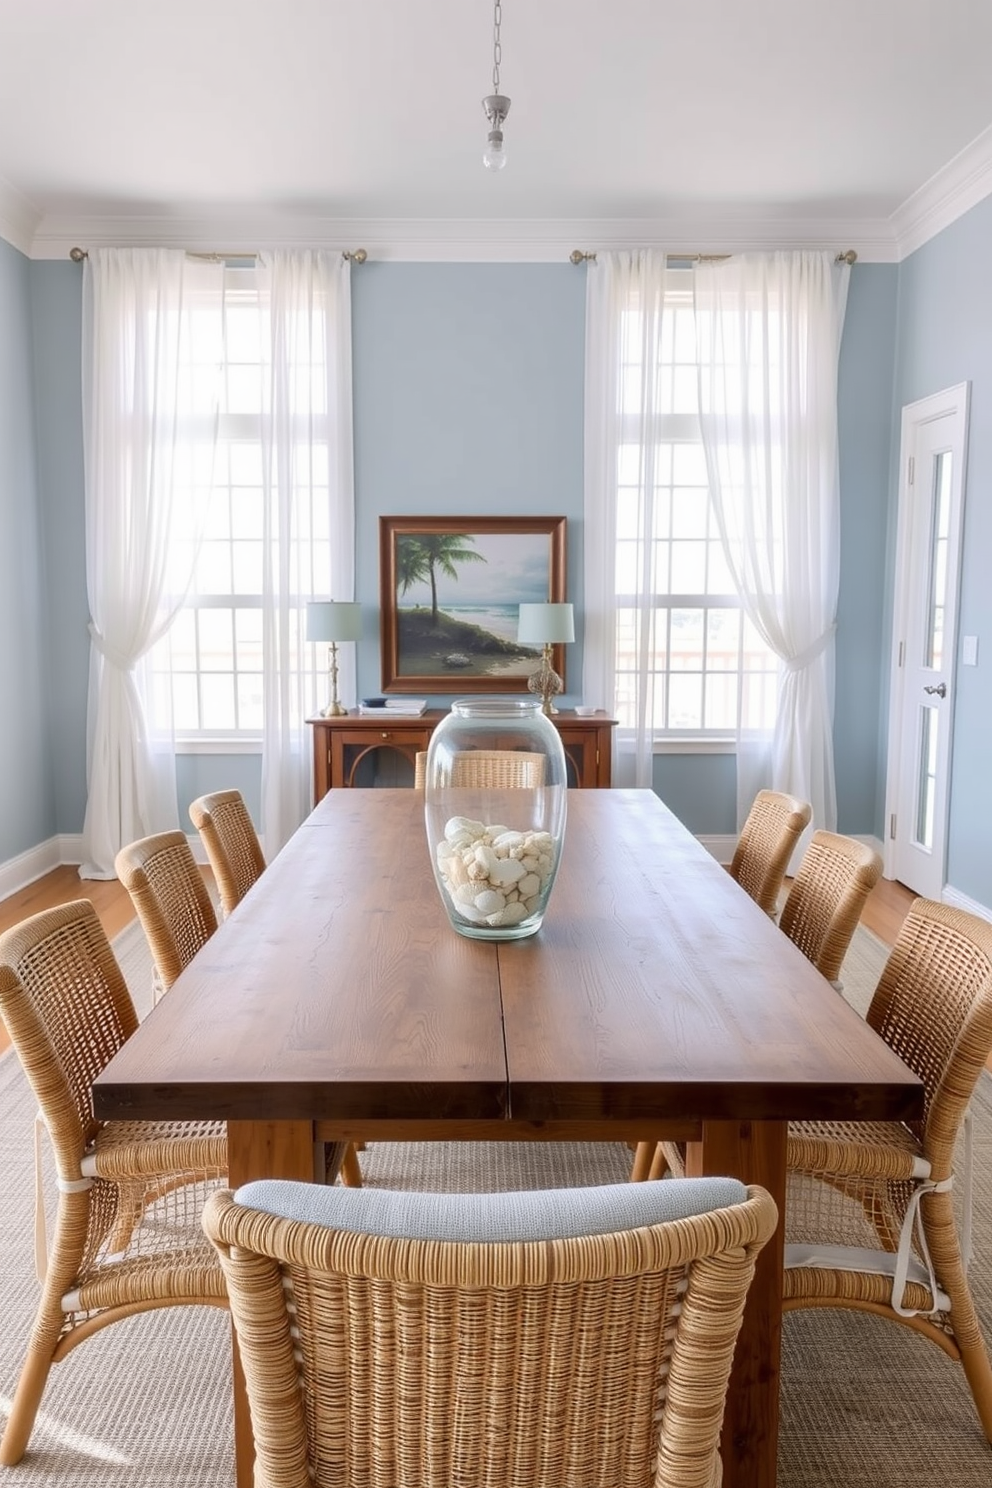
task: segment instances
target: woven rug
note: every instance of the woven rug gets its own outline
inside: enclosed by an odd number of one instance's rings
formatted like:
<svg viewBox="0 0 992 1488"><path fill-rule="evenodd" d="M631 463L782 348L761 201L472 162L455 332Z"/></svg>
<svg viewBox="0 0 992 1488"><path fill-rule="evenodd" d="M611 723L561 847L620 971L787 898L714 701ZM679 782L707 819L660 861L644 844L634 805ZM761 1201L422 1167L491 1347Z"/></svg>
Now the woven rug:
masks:
<svg viewBox="0 0 992 1488"><path fill-rule="evenodd" d="M214 1310L179 1308L129 1319L82 1345L52 1372L27 1456L17 1468L0 1470L0 1484L29 1488L233 1488L233 1452L228 1321ZM792 1314L785 1319L779 1488L930 1488L941 1482L957 1488L991 1488L992 1450L983 1440L961 1369L924 1341L897 1326L867 1316L827 1311ZM366 1184L451 1191L577 1185L625 1180L631 1155L622 1144L373 1144L361 1157ZM14 1055L0 1056L0 1163L6 1178L0 1223L0 1416L5 1417L21 1365L37 1294L32 1257L32 1099ZM987 1337L992 1340L992 1080L984 1076L976 1105L976 1253L971 1279ZM844 967L845 993L856 1006L865 1007L887 953L882 943L860 929ZM140 1012L150 1005L150 965L141 930L134 924L114 944Z"/></svg>

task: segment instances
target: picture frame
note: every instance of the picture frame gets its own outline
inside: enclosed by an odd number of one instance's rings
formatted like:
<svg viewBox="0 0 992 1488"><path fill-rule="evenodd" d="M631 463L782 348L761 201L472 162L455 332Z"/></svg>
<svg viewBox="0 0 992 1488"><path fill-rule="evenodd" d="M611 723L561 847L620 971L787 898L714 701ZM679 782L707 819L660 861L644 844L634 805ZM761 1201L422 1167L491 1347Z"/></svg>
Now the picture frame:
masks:
<svg viewBox="0 0 992 1488"><path fill-rule="evenodd" d="M522 692L541 661L541 648L516 643L516 612L521 602L565 602L566 518L559 516L480 517L380 516L381 685L383 692L461 694ZM564 678L564 644L552 646L552 666Z"/></svg>

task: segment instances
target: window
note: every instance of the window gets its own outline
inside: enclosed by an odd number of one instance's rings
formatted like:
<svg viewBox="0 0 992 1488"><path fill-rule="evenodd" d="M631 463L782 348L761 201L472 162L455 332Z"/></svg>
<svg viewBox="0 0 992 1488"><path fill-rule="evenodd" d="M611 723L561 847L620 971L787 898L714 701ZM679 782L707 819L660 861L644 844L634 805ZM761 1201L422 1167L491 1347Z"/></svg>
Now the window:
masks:
<svg viewBox="0 0 992 1488"><path fill-rule="evenodd" d="M240 268L225 272L224 331L216 443L211 480L191 519L191 530L176 535L177 574L188 572L190 543L196 548L191 586L172 627L152 658L156 717L171 716L176 735L182 741L261 741L263 718L263 593L267 562L288 563L301 604L312 595L331 593L331 575L326 336L317 311L310 326L300 326L286 339L296 350L290 357L288 397L292 422L299 425L290 456L296 496L293 530L287 535L267 533L266 462L273 458L270 409L272 373L267 289L256 271ZM190 378L216 378L216 349L211 319L205 316L199 341L194 316L189 372ZM308 712L316 711L315 656L295 637L291 664L308 675ZM190 442L203 435L192 428L185 433Z"/></svg>
<svg viewBox="0 0 992 1488"><path fill-rule="evenodd" d="M647 316L633 300L621 314L620 443L617 451L616 648L618 715L621 727L636 727L637 677L643 661L654 684L648 691L648 722L656 739L733 738L740 727L770 727L774 719L779 664L745 616L726 562L709 495L706 465L698 418L698 390L692 293L684 271L668 270L662 315Z"/></svg>

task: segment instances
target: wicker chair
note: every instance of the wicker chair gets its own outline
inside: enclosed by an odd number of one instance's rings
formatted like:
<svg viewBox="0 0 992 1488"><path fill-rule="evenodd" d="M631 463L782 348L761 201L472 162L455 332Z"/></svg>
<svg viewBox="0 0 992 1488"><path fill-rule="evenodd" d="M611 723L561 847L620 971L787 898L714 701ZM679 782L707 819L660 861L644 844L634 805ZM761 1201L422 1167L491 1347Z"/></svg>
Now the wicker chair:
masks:
<svg viewBox="0 0 992 1488"><path fill-rule="evenodd" d="M816 831L813 835L779 918L779 926L827 979L840 991L840 969L863 910L866 899L880 877L883 861L872 848L851 838L824 831Z"/></svg>
<svg viewBox="0 0 992 1488"><path fill-rule="evenodd" d="M544 783L545 758L542 754L525 751L505 750L473 750L457 753L453 758L451 786L458 787L496 789L507 788L536 788ZM415 788L423 789L426 784L427 752L418 752L415 758Z"/></svg>
<svg viewBox="0 0 992 1488"><path fill-rule="evenodd" d="M0 1447L0 1464L16 1464L24 1454L51 1366L96 1331L120 1319L156 1307L196 1303L226 1306L224 1279L211 1248L203 1240L199 1219L209 1190L224 1183L228 1164L223 1123L98 1122L91 1114L91 1083L137 1027L137 1018L122 975L91 903L79 901L37 915L0 936L0 1011L37 1101L54 1150L59 1194L57 1220L40 1299L27 1354ZM44 1259L44 1212L36 1212L39 1259Z"/></svg>
<svg viewBox="0 0 992 1488"><path fill-rule="evenodd" d="M802 832L811 818L811 807L794 796L763 789L757 795L742 829L731 865L731 874L770 917L775 915L779 896L790 858Z"/></svg>
<svg viewBox="0 0 992 1488"><path fill-rule="evenodd" d="M155 1001L169 989L182 970L216 930L217 918L206 885L183 833L170 831L142 839L122 849L114 860L117 876L129 893L151 949L155 969L154 986Z"/></svg>
<svg viewBox="0 0 992 1488"><path fill-rule="evenodd" d="M190 817L201 838L219 890L223 917L229 915L265 869L265 860L249 813L238 790L224 790L205 795L192 802L189 808Z"/></svg>
<svg viewBox="0 0 992 1488"><path fill-rule="evenodd" d="M963 1366L986 1438L992 1441L992 1372L966 1276L970 1244L970 1124L965 1113L992 1047L992 925L950 907L919 899L914 902L882 974L867 1014L868 1022L926 1084L924 1119L913 1123L800 1123L790 1125L787 1154L786 1267L784 1297L785 1309L828 1306L859 1309L878 1314L917 1330ZM952 1194L955 1143L963 1124L965 1129L962 1232L959 1240Z"/></svg>
<svg viewBox="0 0 992 1488"><path fill-rule="evenodd" d="M730 1366L755 1257L776 1226L776 1208L768 1194L725 1178L685 1182L499 1195L357 1192L284 1182L258 1183L210 1198L203 1225L221 1254L245 1373L256 1447L255 1488L323 1488L352 1481L351 1464L361 1462L361 1481L407 1488L471 1482L477 1488L557 1488L570 1483L609 1483L612 1488L673 1488L719 1481L718 1445Z"/></svg>

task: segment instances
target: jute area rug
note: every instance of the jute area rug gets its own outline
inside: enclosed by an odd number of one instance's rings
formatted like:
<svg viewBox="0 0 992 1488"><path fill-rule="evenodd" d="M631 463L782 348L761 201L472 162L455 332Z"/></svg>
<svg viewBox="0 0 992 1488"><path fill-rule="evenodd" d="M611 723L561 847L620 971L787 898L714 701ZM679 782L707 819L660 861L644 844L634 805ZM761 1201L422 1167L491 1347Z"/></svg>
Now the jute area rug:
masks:
<svg viewBox="0 0 992 1488"><path fill-rule="evenodd" d="M4 1488L233 1488L233 1451L228 1320L215 1310L179 1308L132 1318L87 1341L52 1372L27 1456L18 1467L0 1470ZM894 1325L866 1316L827 1311L792 1314L785 1320L779 1488L992 1488L992 1450L982 1437L962 1372L931 1345ZM631 1155L621 1144L374 1144L361 1157L366 1184L441 1191L581 1185L626 1180ZM32 1129L35 1107L15 1056L0 1056L0 1167L5 1179L0 1225L0 1416L5 1418L21 1364L37 1296L32 1250ZM977 1101L974 1289L988 1340L992 1338L992 1082L986 1075ZM859 931L844 969L847 996L863 1009L885 960L885 948L866 931ZM150 1001L150 964L140 928L133 926L114 943L140 1012Z"/></svg>

